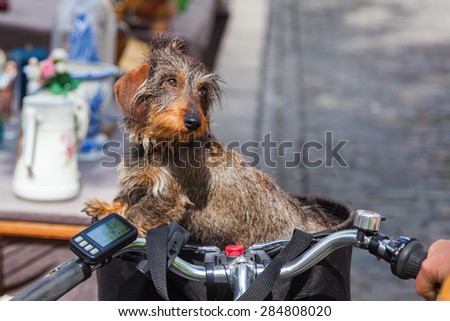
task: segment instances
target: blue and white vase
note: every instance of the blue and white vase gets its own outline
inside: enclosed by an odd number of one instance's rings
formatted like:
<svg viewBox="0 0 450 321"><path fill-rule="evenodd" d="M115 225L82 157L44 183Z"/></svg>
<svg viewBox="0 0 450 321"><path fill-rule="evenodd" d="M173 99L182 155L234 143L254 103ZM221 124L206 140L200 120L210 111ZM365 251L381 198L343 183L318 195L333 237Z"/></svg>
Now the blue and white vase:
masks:
<svg viewBox="0 0 450 321"><path fill-rule="evenodd" d="M51 48L62 48L66 50L71 60L94 61L98 61L112 64L116 62L116 53L117 21L111 0L62 0L59 3L52 30L51 37Z"/></svg>
<svg viewBox="0 0 450 321"><path fill-rule="evenodd" d="M119 72L119 68L111 64L96 62L68 61L68 71L73 78L83 80L76 91L88 102L90 109L90 117L88 131L86 138L82 144L79 151L78 158L81 161L94 161L100 159L104 156L102 151L104 143L107 141L107 137L101 132L103 116L112 102L113 96L113 87L115 79Z"/></svg>

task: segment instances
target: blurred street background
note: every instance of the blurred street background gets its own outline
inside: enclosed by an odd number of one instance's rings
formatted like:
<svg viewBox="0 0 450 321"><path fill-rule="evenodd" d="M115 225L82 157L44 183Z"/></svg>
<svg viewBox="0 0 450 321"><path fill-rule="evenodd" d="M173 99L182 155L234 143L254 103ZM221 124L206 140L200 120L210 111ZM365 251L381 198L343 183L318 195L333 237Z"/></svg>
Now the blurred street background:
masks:
<svg viewBox="0 0 450 321"><path fill-rule="evenodd" d="M279 143L284 141L293 142L294 147L278 160L276 169L260 162L260 167L273 176L282 187L293 193L314 193L347 202L355 209L363 208L379 212L386 218L380 232L392 236L406 235L417 238L427 247L437 238L450 238L450 2L443 0L337 1L259 0L229 1L230 17L218 57L217 68L225 82L222 106L215 111L214 133L225 142L263 141L265 135L270 132L272 140ZM422 300L415 292L413 280L402 281L391 274L389 265L355 248L352 263L352 300ZM301 151L305 143L313 141L322 145L346 142L338 152L346 164L335 161L313 168L302 165L291 169L280 165L293 158L293 151ZM325 150L312 149L307 160L326 159ZM326 132L331 132L333 141L326 141Z"/></svg>
<svg viewBox="0 0 450 321"><path fill-rule="evenodd" d="M188 38L192 54L217 70L224 82L222 103L213 113L213 134L226 143L250 143L250 152L260 154L256 165L269 174L288 192L317 194L348 203L354 209L365 209L378 212L386 218L381 227L381 233L391 236L405 235L419 239L427 248L435 240L450 237L450 1L446 0L319 0L222 0L157 1L163 10L156 10L151 1L102 1L97 2L114 6L121 23L112 35L109 44L117 43L121 58L117 63L126 72L141 63L146 42L159 30L170 30ZM0 298L8 299L27 284L74 255L67 249L67 239L74 235L68 228L82 228L90 223L90 218L80 212L86 200L92 198L112 200L119 190L116 168L102 166L102 159L79 162L81 188L77 196L61 202L37 202L17 197L13 191L12 184L17 157L19 117L2 107L5 128L15 123L15 136L0 142ZM52 22L55 17L68 22L56 6L57 0L14 0L8 8L0 3L0 48L7 53L16 52L19 65L28 61L28 55L47 57L52 32L61 32ZM414 280L401 280L392 275L388 264L359 249L354 249L351 276L352 300L423 300L415 293ZM111 140L122 142L124 138L117 126L118 106L114 103L106 108L110 114L101 131ZM62 298L68 300L97 300L97 285L94 277ZM271 150L254 147L268 139L277 145ZM99 20L114 17L97 10ZM126 2L138 5L133 9L121 6ZM24 89L26 82L24 77L20 83ZM225 25L223 37L219 37Z"/></svg>

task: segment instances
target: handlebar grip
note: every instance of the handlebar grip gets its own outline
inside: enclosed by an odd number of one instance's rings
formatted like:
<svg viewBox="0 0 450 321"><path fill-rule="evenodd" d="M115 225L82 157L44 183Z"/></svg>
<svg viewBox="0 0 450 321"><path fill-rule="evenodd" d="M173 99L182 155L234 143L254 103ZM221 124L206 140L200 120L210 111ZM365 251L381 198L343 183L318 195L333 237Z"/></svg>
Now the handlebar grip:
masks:
<svg viewBox="0 0 450 321"><path fill-rule="evenodd" d="M49 273L48 275L20 293L12 298L11 301L53 301L58 299L76 286L90 277L92 272L91 267L79 259L75 258L59 266Z"/></svg>
<svg viewBox="0 0 450 321"><path fill-rule="evenodd" d="M419 241L413 239L409 243L405 245L396 261L391 263L391 269L392 273L398 276L399 278L404 279L416 278L417 275L421 268L421 263L425 260L427 256L427 252Z"/></svg>

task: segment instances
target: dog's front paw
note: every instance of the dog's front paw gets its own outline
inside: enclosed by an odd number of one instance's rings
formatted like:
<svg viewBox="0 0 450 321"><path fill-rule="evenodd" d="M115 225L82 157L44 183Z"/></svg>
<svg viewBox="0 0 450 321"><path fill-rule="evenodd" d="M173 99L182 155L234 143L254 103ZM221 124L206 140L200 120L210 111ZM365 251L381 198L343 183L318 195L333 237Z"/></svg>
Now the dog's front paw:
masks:
<svg viewBox="0 0 450 321"><path fill-rule="evenodd" d="M123 202L119 199L115 199L112 203L108 203L101 200L95 199L90 199L85 203L86 207L82 211L91 216L101 219L106 216L112 213L116 213L123 216L128 208L125 202Z"/></svg>
<svg viewBox="0 0 450 321"><path fill-rule="evenodd" d="M110 213L111 204L105 202L97 199L90 199L92 200L88 200L85 204L86 206L82 211L91 216L96 217L99 219L101 219Z"/></svg>

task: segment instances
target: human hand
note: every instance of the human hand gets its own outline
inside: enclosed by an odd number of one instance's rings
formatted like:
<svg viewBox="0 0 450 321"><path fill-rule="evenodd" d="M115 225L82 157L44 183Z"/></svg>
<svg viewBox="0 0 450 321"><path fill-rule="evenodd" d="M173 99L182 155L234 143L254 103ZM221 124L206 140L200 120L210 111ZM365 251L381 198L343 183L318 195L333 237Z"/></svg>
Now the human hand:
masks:
<svg viewBox="0 0 450 321"><path fill-rule="evenodd" d="M438 288L435 286L442 283L446 277L450 276L450 240L438 240L430 246L427 257L423 262L416 279L416 292L427 300L436 300L438 293Z"/></svg>

